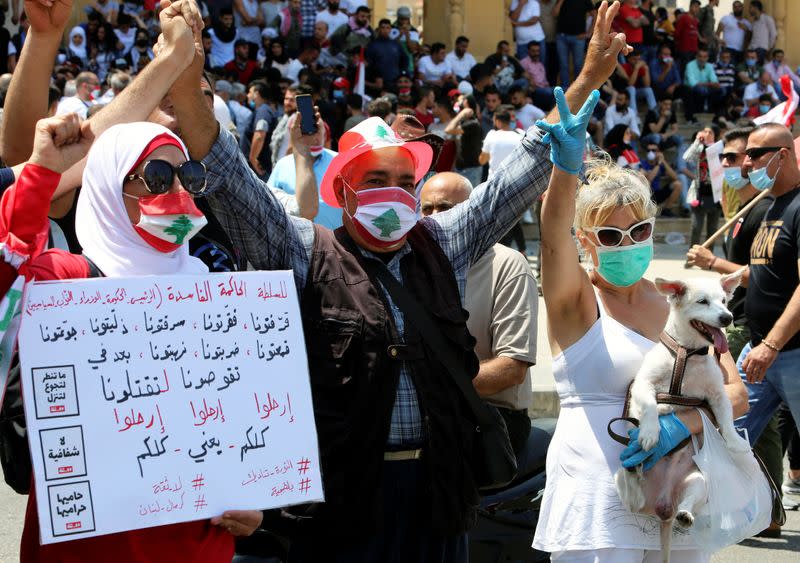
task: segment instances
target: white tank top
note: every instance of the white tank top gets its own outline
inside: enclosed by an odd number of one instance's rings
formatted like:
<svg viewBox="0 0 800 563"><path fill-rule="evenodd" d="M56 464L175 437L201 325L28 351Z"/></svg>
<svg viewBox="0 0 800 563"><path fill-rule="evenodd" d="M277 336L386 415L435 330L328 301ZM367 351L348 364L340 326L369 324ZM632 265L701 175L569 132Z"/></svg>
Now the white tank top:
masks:
<svg viewBox="0 0 800 563"><path fill-rule="evenodd" d="M553 359L553 371L561 406L557 427L547 455L547 481L533 546L546 552L614 548L660 550L659 521L655 518L632 514L620 503L613 476L621 466L619 456L623 448L607 434L607 425L610 419L621 415L628 386L637 372L645 354L656 344L620 323L608 315L598 295L599 318L581 338ZM697 549L688 533L675 531L672 549Z"/></svg>

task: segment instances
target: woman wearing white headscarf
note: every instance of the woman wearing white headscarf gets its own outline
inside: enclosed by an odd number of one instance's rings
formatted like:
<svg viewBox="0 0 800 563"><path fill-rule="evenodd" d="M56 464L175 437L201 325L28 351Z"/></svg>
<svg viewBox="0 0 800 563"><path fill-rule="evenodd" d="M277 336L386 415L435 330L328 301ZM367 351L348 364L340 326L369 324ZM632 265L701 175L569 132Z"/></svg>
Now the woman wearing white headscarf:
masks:
<svg viewBox="0 0 800 563"><path fill-rule="evenodd" d="M83 157L91 141L83 137L86 133L74 113L38 122L33 154L16 184L7 190L0 203L0 291L8 288L18 273L35 280L73 279L101 275L111 277L159 274L204 273L208 267L189 254L187 242L206 222L189 193L200 193L205 187L205 169L201 163L188 160L188 153L180 139L159 124L139 123L113 126L100 136L89 152L77 209L77 235L85 255L75 255L59 249L44 250L47 240L47 210L61 173ZM233 536L250 535L261 524L261 511L229 511L211 520L162 526L49 545L39 545L39 527L34 490L31 486L21 545L21 562L87 562L112 560L119 562L181 561L230 562L234 551Z"/></svg>
<svg viewBox="0 0 800 563"><path fill-rule="evenodd" d="M70 31L68 45L68 58L75 57L80 59L84 68L88 63L88 49L86 31L80 26L76 26Z"/></svg>

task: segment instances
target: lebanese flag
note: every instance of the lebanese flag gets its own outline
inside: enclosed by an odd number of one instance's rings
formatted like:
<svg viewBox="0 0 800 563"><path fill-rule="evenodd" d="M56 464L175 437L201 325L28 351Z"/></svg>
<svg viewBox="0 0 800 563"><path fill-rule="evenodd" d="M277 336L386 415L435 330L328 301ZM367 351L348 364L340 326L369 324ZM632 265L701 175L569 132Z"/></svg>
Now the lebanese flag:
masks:
<svg viewBox="0 0 800 563"><path fill-rule="evenodd" d="M356 72L356 77L355 84L353 92L362 96L362 98L365 97L365 68L364 49L362 46L360 53L357 67Z"/></svg>
<svg viewBox="0 0 800 563"><path fill-rule="evenodd" d="M760 125L764 123L778 123L790 127L795 122L794 114L797 109L800 98L792 83L791 78L787 75L783 75L780 80L781 86L781 90L788 100L773 108L767 113L752 120L756 125Z"/></svg>

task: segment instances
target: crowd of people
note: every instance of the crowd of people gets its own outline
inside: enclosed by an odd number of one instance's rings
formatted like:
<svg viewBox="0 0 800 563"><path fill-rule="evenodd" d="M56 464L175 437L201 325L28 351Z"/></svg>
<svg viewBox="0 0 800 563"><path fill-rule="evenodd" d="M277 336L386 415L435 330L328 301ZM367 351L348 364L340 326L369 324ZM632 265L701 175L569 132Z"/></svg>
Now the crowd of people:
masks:
<svg viewBox="0 0 800 563"><path fill-rule="evenodd" d="M621 411L628 385L664 327L669 306L654 284L642 277L652 258L654 217L688 210L693 220L688 264L729 273L749 264L747 293L738 293L736 324L740 355L722 354L727 394L754 442L767 426L800 418L793 373L800 326L797 259L800 172L791 134L784 126L737 127L781 101L780 78L799 81L775 46L775 25L756 0L745 18L741 1L716 26L713 0L670 14L646 0L595 4L587 0L513 0L508 13L515 35L478 63L463 35L450 47L419 34L409 7L398 8L395 20L376 18L360 1L96 1L87 8L84 22L67 31L72 0L11 2L20 31L8 40L7 73L0 80L3 203L0 207L0 282L5 290L18 274L41 280L246 270L293 270L302 308L326 502L273 513L230 511L210 520L40 546L35 493L30 491L21 551L23 561L98 560L98 554L117 553L119 561L174 560L228 561L264 546L233 540L292 521L289 561L408 561L465 563L468 531L475 521L479 484L472 465L474 415L452 379L467 378L504 420L511 448L520 453L530 433L531 367L536 357L537 283L523 255L496 243L526 245L520 222L535 208L542 236L541 279L562 414L548 457L548 482L534 545L561 561L643 561L659 548L658 533L622 508L612 480L623 449L598 429ZM726 261L699 245L703 225L714 231L722 212L712 195L706 148L722 138L727 206L743 208L760 190L772 190L776 205L765 206L732 234ZM662 423L667 439L648 455L651 464L684 438L703 431L700 416L689 411ZM450 352L435 350L404 304L403 294L419 302ZM709 561L688 532L675 544L686 561ZM681 108L687 121L709 116L693 140L680 137L677 115ZM186 215L186 229L178 239L163 218ZM793 460L788 485L800 491L800 469ZM314 116L298 111L299 96L310 96ZM580 265L575 240L595 268L587 273ZM782 403L792 415L773 416Z"/></svg>
<svg viewBox="0 0 800 563"><path fill-rule="evenodd" d="M597 5L589 0L514 0L508 14L515 42L499 41L495 53L471 54L469 37L460 36L449 46L419 34L411 8L398 7L394 20L376 17L357 0L223 0L199 2L205 25L203 43L206 69L219 122L238 136L240 146L254 171L271 186L294 193L278 162L291 152L288 131L296 94L310 93L326 124L325 148L335 150L342 134L370 116L382 117L390 123L398 115L414 116L416 126L442 139L436 151L435 172L456 171L477 185L522 139L522 133L554 106L552 88L559 83L565 89L582 69L587 43L593 29ZM707 203L710 193L704 165L698 167L683 156L694 140L679 134L679 114L690 124L730 129L769 111L786 97L779 80L786 74L800 88L800 79L776 46L776 25L759 0L749 3L747 13L742 2L733 2L733 11L716 21L714 9L719 0L692 0L688 11L655 8L651 0L624 0L612 28L626 34L634 51L620 57L615 71L601 87L601 97L588 128L595 145L606 151L622 166L645 171L651 179L654 198L664 216L694 214L691 242L696 244L704 222L710 231L719 208ZM77 112L83 119L118 95L154 58L153 48L159 32L157 2L146 0L123 2L98 0L86 8L86 21L71 29L56 59L52 98L57 114ZM12 71L29 23L17 0L11 4L21 29L8 43L8 57L0 56L0 72ZM517 228L510 236L524 252L524 239ZM327 152L315 168L320 175L332 156ZM320 201L320 217L324 222L330 210Z"/></svg>

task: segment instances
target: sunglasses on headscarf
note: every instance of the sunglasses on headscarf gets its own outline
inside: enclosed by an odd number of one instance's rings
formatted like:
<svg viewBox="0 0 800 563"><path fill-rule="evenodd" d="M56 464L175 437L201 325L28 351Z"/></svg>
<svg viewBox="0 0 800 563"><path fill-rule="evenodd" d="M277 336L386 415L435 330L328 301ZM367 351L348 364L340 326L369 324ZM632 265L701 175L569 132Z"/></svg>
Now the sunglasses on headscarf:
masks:
<svg viewBox="0 0 800 563"><path fill-rule="evenodd" d="M143 181L148 192L155 195L165 194L170 190L176 174L182 186L190 193L194 195L202 194L205 190L207 185L207 173L205 165L201 161L189 160L175 167L165 160L155 159L146 162L141 175L133 174L127 176L126 180L131 181L139 179Z"/></svg>

